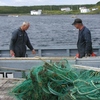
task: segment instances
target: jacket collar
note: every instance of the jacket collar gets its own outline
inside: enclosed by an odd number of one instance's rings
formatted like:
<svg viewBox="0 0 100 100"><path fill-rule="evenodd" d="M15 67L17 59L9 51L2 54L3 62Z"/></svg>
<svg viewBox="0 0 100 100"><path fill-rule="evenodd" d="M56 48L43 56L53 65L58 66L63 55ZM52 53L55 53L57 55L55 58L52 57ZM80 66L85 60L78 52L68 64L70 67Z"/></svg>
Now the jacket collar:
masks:
<svg viewBox="0 0 100 100"><path fill-rule="evenodd" d="M81 33L84 31L85 27L85 26L80 30L78 31Z"/></svg>
<svg viewBox="0 0 100 100"><path fill-rule="evenodd" d="M22 30L21 30L20 26L18 29L18 30L22 32L26 32Z"/></svg>

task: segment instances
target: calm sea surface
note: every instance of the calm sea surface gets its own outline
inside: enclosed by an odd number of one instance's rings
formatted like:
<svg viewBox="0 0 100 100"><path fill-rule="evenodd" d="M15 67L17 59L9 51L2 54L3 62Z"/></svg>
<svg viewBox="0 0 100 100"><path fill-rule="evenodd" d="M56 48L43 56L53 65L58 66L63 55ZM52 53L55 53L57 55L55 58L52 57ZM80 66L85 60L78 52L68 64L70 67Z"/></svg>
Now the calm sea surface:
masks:
<svg viewBox="0 0 100 100"><path fill-rule="evenodd" d="M75 18L71 18L73 17L70 15L55 15L53 16L24 16L14 17L0 16L0 47L4 48L9 46L11 35L14 30L20 27L21 23L25 21L30 22L31 25L28 31L27 32L29 36L30 40L31 41L33 46L39 47L42 46L40 47L46 46L44 47L51 46L61 46L72 45L76 45L77 41L78 34L78 30L74 28L75 27L71 25ZM92 35L92 39L93 45L100 45L100 15L77 15L77 17L82 19L85 26L87 26L90 30Z"/></svg>

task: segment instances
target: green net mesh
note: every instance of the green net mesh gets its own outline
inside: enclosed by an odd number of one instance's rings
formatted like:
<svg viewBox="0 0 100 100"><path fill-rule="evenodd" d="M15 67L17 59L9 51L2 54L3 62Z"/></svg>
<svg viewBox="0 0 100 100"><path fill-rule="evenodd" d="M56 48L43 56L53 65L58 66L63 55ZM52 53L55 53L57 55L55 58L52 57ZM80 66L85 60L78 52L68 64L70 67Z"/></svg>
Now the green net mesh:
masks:
<svg viewBox="0 0 100 100"><path fill-rule="evenodd" d="M72 68L70 64L69 64L67 60L63 60L58 63L45 63L43 66L35 67L31 70L26 80L12 90L12 94L16 97L17 100L100 100L100 73L95 71L90 70L92 71L83 70Z"/></svg>

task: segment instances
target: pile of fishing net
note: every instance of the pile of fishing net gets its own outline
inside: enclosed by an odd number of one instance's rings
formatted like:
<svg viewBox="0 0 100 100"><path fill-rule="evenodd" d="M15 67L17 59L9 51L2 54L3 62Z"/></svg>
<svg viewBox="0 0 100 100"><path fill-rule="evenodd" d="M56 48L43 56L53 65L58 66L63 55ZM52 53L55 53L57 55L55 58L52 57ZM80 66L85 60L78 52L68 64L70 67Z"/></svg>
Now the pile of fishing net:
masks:
<svg viewBox="0 0 100 100"><path fill-rule="evenodd" d="M36 67L32 69L27 77L27 79L19 85L12 90L12 94L16 97L17 100L100 100L100 73L91 70L91 71L76 69L72 67L71 66L68 62L67 60L63 60L58 63L46 63L42 66Z"/></svg>

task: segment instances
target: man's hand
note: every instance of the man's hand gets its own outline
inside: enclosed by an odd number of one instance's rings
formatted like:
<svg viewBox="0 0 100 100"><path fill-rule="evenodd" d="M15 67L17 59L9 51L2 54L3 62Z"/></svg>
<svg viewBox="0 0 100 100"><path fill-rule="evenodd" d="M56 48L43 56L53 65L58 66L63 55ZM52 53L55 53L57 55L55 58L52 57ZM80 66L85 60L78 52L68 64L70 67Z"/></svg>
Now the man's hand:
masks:
<svg viewBox="0 0 100 100"><path fill-rule="evenodd" d="M13 57L15 57L15 54L13 50L10 50L10 55Z"/></svg>
<svg viewBox="0 0 100 100"><path fill-rule="evenodd" d="M32 50L32 54L36 54L36 51L34 50Z"/></svg>

